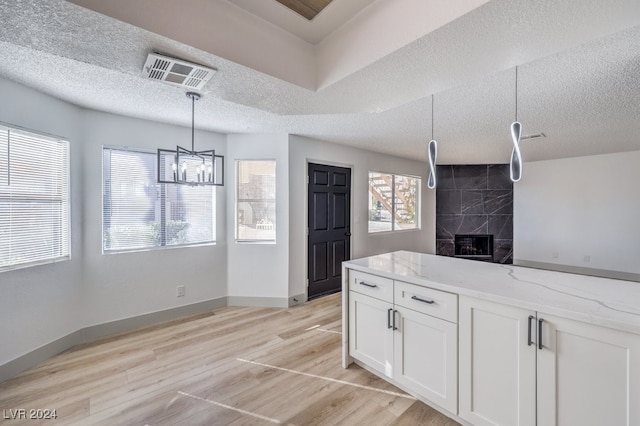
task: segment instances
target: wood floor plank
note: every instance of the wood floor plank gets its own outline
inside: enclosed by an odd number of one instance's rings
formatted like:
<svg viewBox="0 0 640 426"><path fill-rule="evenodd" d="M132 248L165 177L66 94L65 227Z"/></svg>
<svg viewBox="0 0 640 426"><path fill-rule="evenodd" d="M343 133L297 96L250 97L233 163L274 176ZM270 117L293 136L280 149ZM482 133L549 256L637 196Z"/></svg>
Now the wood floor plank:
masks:
<svg viewBox="0 0 640 426"><path fill-rule="evenodd" d="M341 294L334 294L291 309L231 307L151 326L109 337L75 347L0 385L0 410L23 408L57 408L58 418L39 423L50 425L274 425L413 425L454 426L458 424L355 364L348 369L341 368ZM0 424L15 425L24 423L0 418Z"/></svg>

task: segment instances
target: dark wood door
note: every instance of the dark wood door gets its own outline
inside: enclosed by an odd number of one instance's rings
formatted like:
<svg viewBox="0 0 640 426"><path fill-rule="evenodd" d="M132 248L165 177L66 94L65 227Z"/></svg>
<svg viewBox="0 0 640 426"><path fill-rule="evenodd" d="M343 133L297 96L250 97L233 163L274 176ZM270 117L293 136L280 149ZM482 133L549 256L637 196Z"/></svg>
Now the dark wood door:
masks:
<svg viewBox="0 0 640 426"><path fill-rule="evenodd" d="M351 169L310 163L308 173L308 299L340 291L341 287L341 262L350 258L350 201Z"/></svg>

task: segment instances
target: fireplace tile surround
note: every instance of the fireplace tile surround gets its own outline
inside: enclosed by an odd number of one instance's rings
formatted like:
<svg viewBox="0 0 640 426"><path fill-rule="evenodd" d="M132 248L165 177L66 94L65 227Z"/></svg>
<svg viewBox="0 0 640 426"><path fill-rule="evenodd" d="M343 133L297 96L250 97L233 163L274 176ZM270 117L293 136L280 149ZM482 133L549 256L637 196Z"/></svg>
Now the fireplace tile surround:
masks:
<svg viewBox="0 0 640 426"><path fill-rule="evenodd" d="M513 255L513 185L509 177L509 164L499 164L495 165L437 165L438 183L436 191L436 255L454 256L454 239L456 234L492 234L494 238L493 248L494 252L494 262L498 263L511 264Z"/></svg>

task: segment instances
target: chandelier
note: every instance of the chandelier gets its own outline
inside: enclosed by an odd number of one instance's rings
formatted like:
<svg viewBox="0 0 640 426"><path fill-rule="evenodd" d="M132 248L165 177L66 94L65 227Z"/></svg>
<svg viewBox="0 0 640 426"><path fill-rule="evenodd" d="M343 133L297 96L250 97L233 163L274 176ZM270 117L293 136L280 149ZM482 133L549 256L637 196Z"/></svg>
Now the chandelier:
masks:
<svg viewBox="0 0 640 426"><path fill-rule="evenodd" d="M193 92L187 92L186 95L192 102L191 148L190 150L177 145L176 150L159 149L157 158L158 164L158 183L164 183L185 184L193 186L207 185L220 186L224 186L224 157L215 154L215 150L196 151L194 147L194 136L195 132L194 121L194 117L195 101L201 98L200 94Z"/></svg>

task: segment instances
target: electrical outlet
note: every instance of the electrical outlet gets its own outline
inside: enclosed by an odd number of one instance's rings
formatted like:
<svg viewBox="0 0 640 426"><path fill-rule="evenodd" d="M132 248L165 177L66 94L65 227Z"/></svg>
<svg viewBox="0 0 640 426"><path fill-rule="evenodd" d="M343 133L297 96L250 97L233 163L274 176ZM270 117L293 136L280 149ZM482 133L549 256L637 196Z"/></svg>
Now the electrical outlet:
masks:
<svg viewBox="0 0 640 426"><path fill-rule="evenodd" d="M176 296L179 297L184 297L186 289L185 290L185 285L180 285L176 287Z"/></svg>
<svg viewBox="0 0 640 426"><path fill-rule="evenodd" d="M552 258L557 259L559 256L558 251L553 251L552 254Z"/></svg>
<svg viewBox="0 0 640 426"><path fill-rule="evenodd" d="M584 262L586 263L590 262L590 255L585 255L583 259Z"/></svg>

